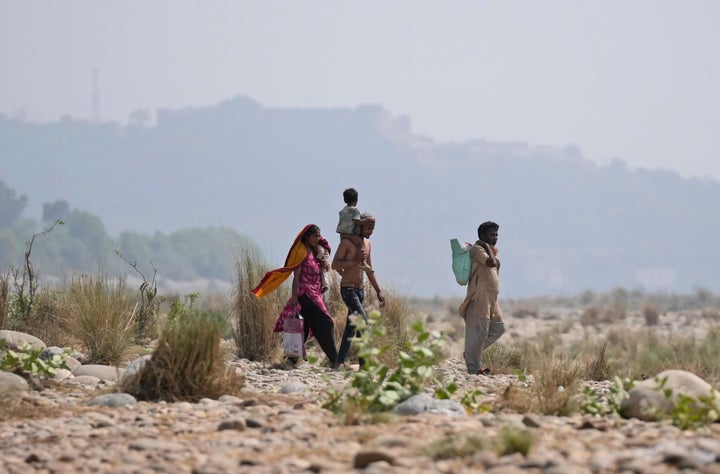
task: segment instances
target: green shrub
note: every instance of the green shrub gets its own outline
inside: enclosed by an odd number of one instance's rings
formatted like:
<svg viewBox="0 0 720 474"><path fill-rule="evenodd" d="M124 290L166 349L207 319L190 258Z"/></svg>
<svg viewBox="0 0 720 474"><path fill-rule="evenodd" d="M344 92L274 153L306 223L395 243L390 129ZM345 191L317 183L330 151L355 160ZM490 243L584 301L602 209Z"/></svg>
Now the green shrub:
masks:
<svg viewBox="0 0 720 474"><path fill-rule="evenodd" d="M366 413L376 413L390 410L398 404L413 395L423 392L426 387L433 387L438 398L448 398L456 391L457 387L454 381L446 382L432 368L438 362L445 340L441 333L426 330L420 322L414 323L411 328L413 336L398 353L397 367L394 371L382 361L382 356L388 349L388 345L378 346L377 341L382 340L386 329L378 323L380 316L379 312L371 311L367 325L361 318L356 324L361 333L360 337L353 339L358 349L358 355L365 362L361 370L345 373L350 382L340 390L330 389L329 398L323 406L337 413L345 413L347 422L355 422Z"/></svg>

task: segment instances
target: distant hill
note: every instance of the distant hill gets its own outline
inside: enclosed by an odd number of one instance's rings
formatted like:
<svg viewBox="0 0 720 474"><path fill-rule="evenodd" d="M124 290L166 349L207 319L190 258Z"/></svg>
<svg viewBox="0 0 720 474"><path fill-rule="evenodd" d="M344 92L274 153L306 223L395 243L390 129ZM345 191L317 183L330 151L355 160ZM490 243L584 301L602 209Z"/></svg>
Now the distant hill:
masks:
<svg viewBox="0 0 720 474"><path fill-rule="evenodd" d="M701 287L716 291L720 288L716 269L720 267L720 250L714 241L720 233L717 205L720 201L720 182L685 178L665 170L630 170L619 160L607 166L595 166L573 145L563 149L479 140L462 143L439 143L412 134L409 118L395 117L378 105L336 109L271 109L240 96L211 107L159 111L155 127L64 120L46 124L25 123L0 117L0 179L29 198L28 211L38 218L43 203L62 199L101 218L112 235L128 230L147 233L213 225L231 227L257 241L270 263L280 265L295 234L307 222L317 223L333 246L338 243L334 230L344 188L352 186L360 192L359 208L374 213L379 221L373 239L373 258L380 280L402 293L423 296L457 296L465 291L455 283L450 268L449 238L475 240L477 224L490 219L501 224L499 245L502 264L501 297L575 293L588 289L602 291L616 287L682 292Z"/></svg>

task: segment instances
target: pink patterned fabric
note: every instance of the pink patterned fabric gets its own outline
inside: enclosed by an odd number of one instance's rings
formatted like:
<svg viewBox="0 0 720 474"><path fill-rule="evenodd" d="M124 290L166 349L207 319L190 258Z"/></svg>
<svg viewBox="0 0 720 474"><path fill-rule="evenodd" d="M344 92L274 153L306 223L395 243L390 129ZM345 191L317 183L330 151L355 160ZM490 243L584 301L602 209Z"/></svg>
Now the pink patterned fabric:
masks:
<svg viewBox="0 0 720 474"><path fill-rule="evenodd" d="M325 312L329 314L325 305L322 293L322 273L320 265L312 252L308 252L307 256L300 266L300 277L297 296L306 295L314 303ZM288 301L279 316L274 328L274 332L282 332L284 320L300 311L300 305L291 301Z"/></svg>
<svg viewBox="0 0 720 474"><path fill-rule="evenodd" d="M312 252L308 252L308 256L301 265L300 280L298 290L298 296L305 294L319 307L326 313L327 311L322 295L322 271L319 263Z"/></svg>

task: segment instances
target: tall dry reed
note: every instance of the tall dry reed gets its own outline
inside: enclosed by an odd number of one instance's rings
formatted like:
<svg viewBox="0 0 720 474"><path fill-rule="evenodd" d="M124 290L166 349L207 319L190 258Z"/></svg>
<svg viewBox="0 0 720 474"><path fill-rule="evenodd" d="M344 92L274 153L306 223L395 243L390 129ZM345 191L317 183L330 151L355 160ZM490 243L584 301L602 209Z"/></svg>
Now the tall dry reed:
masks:
<svg viewBox="0 0 720 474"><path fill-rule="evenodd" d="M268 269L254 252L243 248L240 258L236 261L237 277L237 284L234 290L231 314L233 339L235 343L238 356L252 360L267 361L279 356L280 342L278 334L273 332L276 320L289 296L288 289L281 287L263 298L257 298L251 291L261 280Z"/></svg>
<svg viewBox="0 0 720 474"><path fill-rule="evenodd" d="M82 342L87 350L89 363L116 365L121 362L133 340L134 328L134 306L127 294L124 282L118 279L113 280L106 276L94 277L82 276L71 280L69 287L62 295L62 324L74 338Z"/></svg>
<svg viewBox="0 0 720 474"><path fill-rule="evenodd" d="M37 337L50 346L66 347L72 345L74 340L67 326L66 313L63 308L64 302L64 295L62 291L51 291L46 288L44 288L35 295L35 304L29 318L25 322L25 327L24 331Z"/></svg>
<svg viewBox="0 0 720 474"><path fill-rule="evenodd" d="M0 329L5 329L5 323L8 319L9 305L9 288L8 275L0 275Z"/></svg>

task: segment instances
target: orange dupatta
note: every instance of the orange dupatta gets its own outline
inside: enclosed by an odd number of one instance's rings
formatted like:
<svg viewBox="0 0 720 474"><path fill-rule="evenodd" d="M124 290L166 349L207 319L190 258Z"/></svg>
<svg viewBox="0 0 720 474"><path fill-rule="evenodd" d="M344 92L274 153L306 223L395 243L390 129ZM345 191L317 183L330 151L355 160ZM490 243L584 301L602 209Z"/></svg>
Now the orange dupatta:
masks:
<svg viewBox="0 0 720 474"><path fill-rule="evenodd" d="M269 271L265 275L258 285L251 291L256 297L261 298L272 292L284 282L289 277L292 272L300 266L307 256L307 249L301 239L304 234L313 224L308 224L298 233L288 253L283 267Z"/></svg>

